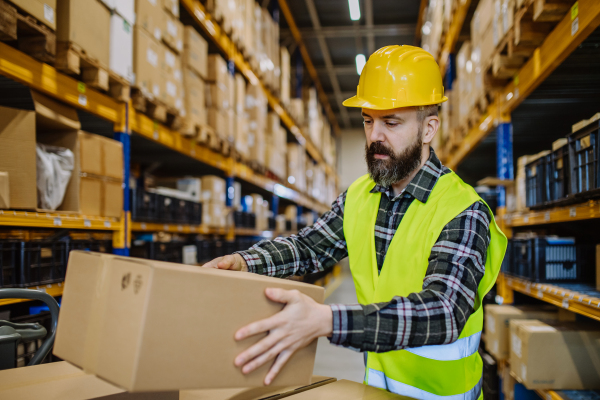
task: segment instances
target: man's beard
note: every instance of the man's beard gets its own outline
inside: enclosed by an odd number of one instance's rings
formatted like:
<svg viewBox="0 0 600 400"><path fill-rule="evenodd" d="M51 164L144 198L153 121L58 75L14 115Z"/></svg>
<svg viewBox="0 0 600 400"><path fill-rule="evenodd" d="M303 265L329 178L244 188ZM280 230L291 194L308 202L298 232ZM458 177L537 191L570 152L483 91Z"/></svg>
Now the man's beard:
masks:
<svg viewBox="0 0 600 400"><path fill-rule="evenodd" d="M394 151L380 142L374 142L369 146L365 144L365 156L370 176L376 183L384 187L388 187L395 183L404 179L407 177L420 166L423 145L422 140L422 130L420 129L418 133L416 141L398 155ZM376 159L374 154L387 155L389 159Z"/></svg>

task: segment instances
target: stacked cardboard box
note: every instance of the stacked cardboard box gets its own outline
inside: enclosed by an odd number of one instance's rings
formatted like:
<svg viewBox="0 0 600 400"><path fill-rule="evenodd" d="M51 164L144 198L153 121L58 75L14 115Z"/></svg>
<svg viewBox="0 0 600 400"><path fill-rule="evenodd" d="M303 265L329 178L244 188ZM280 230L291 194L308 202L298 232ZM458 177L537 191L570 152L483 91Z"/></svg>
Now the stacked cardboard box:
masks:
<svg viewBox="0 0 600 400"><path fill-rule="evenodd" d="M206 101L208 120L208 124L222 140L232 142L233 140L233 125L229 123L233 118L232 113L235 84L233 76L229 73L227 63L219 54L212 54L208 56L207 80Z"/></svg>
<svg viewBox="0 0 600 400"><path fill-rule="evenodd" d="M252 194L246 197L249 199L245 203L249 205L249 212L254 214L256 219L256 229L262 231L269 230L268 222L268 218L273 214L270 210L268 201L264 200L262 196L258 194Z"/></svg>
<svg viewBox="0 0 600 400"><path fill-rule="evenodd" d="M287 134L285 130L281 125L279 115L274 112L270 112L267 117L267 123L266 136L265 167L281 179L285 180L286 159L287 143Z"/></svg>
<svg viewBox="0 0 600 400"><path fill-rule="evenodd" d="M233 110L234 114L231 120L234 124L234 145L237 152L243 159L249 159L248 136L248 118L246 110L246 82L243 76L239 73L235 75L234 108Z"/></svg>
<svg viewBox="0 0 600 400"><path fill-rule="evenodd" d="M268 104L264 92L260 86L251 83L247 85L246 98L246 108L248 117L247 138L247 142L249 154L249 160L263 166L265 165L265 154L266 150L265 141L265 135L267 120Z"/></svg>
<svg viewBox="0 0 600 400"><path fill-rule="evenodd" d="M109 56L109 69L129 82L133 83L135 79L133 64L133 40L135 20L135 7L134 0L103 0L103 2L110 10L110 33Z"/></svg>
<svg viewBox="0 0 600 400"><path fill-rule="evenodd" d="M43 1L33 0L10 0L11 3L32 16L38 21L50 28L53 31L57 30L56 29L57 0L49 0Z"/></svg>
<svg viewBox="0 0 600 400"><path fill-rule="evenodd" d="M197 133L197 128L207 125L207 117L205 97L205 82L208 72L207 58L208 56L208 44L192 26L186 26L184 29L184 46L182 54L184 93L184 106L186 116L181 132L187 135L193 135Z"/></svg>
<svg viewBox="0 0 600 400"><path fill-rule="evenodd" d="M458 118L457 123L462 126L468 125L468 119L474 103L473 92L474 69L473 62L471 59L472 51L472 47L470 41L465 41L457 54L457 59L456 63L457 69L457 78L455 84L455 88L454 95L458 97L459 101Z"/></svg>
<svg viewBox="0 0 600 400"><path fill-rule="evenodd" d="M62 203L57 210L75 212L87 215L100 215L110 217L120 217L123 207L123 193L122 189L123 171L123 156L121 144L113 140L80 131L80 124L76 110L38 93L32 91L32 95L35 111L13 109L4 107L0 108L1 119L8 122L5 130L0 132L0 170L9 173L10 206L19 209L36 209L38 205L36 159L36 142L68 149L73 153L74 165Z"/></svg>
<svg viewBox="0 0 600 400"><path fill-rule="evenodd" d="M202 221L209 227L220 228L227 226L227 209L225 204L226 200L226 185L225 180L216 176L209 175L201 177L201 200L203 207Z"/></svg>
<svg viewBox="0 0 600 400"><path fill-rule="evenodd" d="M524 319L522 320L511 320L509 327L511 344L510 351L510 370L527 389L574 390L600 389L600 367L597 361L600 354L600 331L596 324L591 324L571 322L550 322L546 323L535 319Z"/></svg>
<svg viewBox="0 0 600 400"><path fill-rule="evenodd" d="M181 56L184 35L183 26L174 12L178 15L178 7L176 11L173 6L167 7L163 5L162 1L136 0L135 4L136 20L137 22L134 31L133 67L135 76L135 85L146 96L160 100L169 107L176 110L185 116L183 88L183 74Z"/></svg>
<svg viewBox="0 0 600 400"><path fill-rule="evenodd" d="M298 207L294 205L290 205L288 206L287 206L284 213L285 219L285 221L287 221L291 223L291 230L292 232L296 232L298 230L297 226L298 218ZM287 230L289 229L285 229L283 230Z"/></svg>
<svg viewBox="0 0 600 400"><path fill-rule="evenodd" d="M290 103L291 95L291 74L290 55L286 47L282 46L280 49L280 68L281 72L280 79L280 98L282 103L285 107L289 107Z"/></svg>
<svg viewBox="0 0 600 400"><path fill-rule="evenodd" d="M316 88L312 87L305 91L306 109L307 121L307 127L309 136L314 145L318 148L321 148L322 131L323 127L323 122L318 101Z"/></svg>
<svg viewBox="0 0 600 400"><path fill-rule="evenodd" d="M295 143L288 143L287 146L288 159L287 174L287 181L291 184L295 185L300 191L306 191L306 150L302 145Z"/></svg>

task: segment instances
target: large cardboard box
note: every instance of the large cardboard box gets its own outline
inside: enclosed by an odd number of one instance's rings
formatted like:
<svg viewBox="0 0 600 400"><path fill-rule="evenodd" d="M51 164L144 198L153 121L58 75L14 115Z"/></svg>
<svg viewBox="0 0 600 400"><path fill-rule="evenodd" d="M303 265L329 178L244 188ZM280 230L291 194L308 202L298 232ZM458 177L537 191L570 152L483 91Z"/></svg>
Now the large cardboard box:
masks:
<svg viewBox="0 0 600 400"><path fill-rule="evenodd" d="M221 82L226 84L226 80L228 73L229 75L227 64L223 57L218 54L210 54L208 57L208 71L207 75L206 80L210 82Z"/></svg>
<svg viewBox="0 0 600 400"><path fill-rule="evenodd" d="M119 180L123 180L124 173L123 152L122 143L112 139L100 136L100 146L102 158L102 174L100 175Z"/></svg>
<svg viewBox="0 0 600 400"><path fill-rule="evenodd" d="M235 75L235 94L233 102L235 111L238 115L245 113L246 89L246 82L244 78L241 74L237 73Z"/></svg>
<svg viewBox="0 0 600 400"><path fill-rule="evenodd" d="M174 17L179 18L179 1L177 0L162 0L163 8L173 15Z"/></svg>
<svg viewBox="0 0 600 400"><path fill-rule="evenodd" d="M163 10L159 0L135 0L136 26L144 30L149 34L153 36L156 40L160 41L162 36Z"/></svg>
<svg viewBox="0 0 600 400"><path fill-rule="evenodd" d="M509 305L487 305L484 307L485 325L485 349L497 360L507 360L510 354L509 343L509 322L514 319L527 319L558 320L558 313L555 307L542 308L533 306L523 306L517 307Z"/></svg>
<svg viewBox="0 0 600 400"><path fill-rule="evenodd" d="M208 108L207 117L207 122L210 127L214 129L215 133L221 138L225 140L230 136L229 128L230 128L227 118L226 112L212 107Z"/></svg>
<svg viewBox="0 0 600 400"><path fill-rule="evenodd" d="M162 12L162 22L161 26L162 32L162 39L168 46L179 54L183 49L183 35L184 37L183 29L183 25L178 18L174 16L167 12Z"/></svg>
<svg viewBox="0 0 600 400"><path fill-rule="evenodd" d="M122 144L115 140L101 136L81 131L79 131L80 153L80 170L82 173L108 177L121 180L123 179L123 155Z"/></svg>
<svg viewBox="0 0 600 400"><path fill-rule="evenodd" d="M97 60L105 66L109 66L110 20L110 10L97 0L60 0L57 5L56 41L73 43L81 47L85 51L87 55Z"/></svg>
<svg viewBox="0 0 600 400"><path fill-rule="evenodd" d="M230 109L231 105L231 100L229 96L229 91L226 82L217 82L213 83L208 83L206 86L206 106L210 108L215 108L221 110L226 110Z"/></svg>
<svg viewBox="0 0 600 400"><path fill-rule="evenodd" d="M273 387L224 389L211 389L186 391L131 393L126 392L122 389L94 376L67 362L63 361L0 371L0 398L15 400L27 400L39 398L51 400L156 400L274 400L290 396L328 384L335 382L335 378L312 376L310 386Z"/></svg>
<svg viewBox="0 0 600 400"><path fill-rule="evenodd" d="M234 341L234 332L247 324L273 315L282 309L282 305L269 301L264 294L265 289L271 287L298 290L319 302L323 301L324 292L322 288L307 284L238 272L200 268L191 266L95 253L74 251L70 254L54 350L54 354L111 383L130 391L158 391L261 386L270 366L266 365L244 376L233 362L235 356L264 337L254 337L238 342ZM317 341L294 354L274 381L273 386L305 385L310 383ZM181 321L185 321L185 328L181 328Z"/></svg>
<svg viewBox="0 0 600 400"><path fill-rule="evenodd" d="M182 55L182 59L183 65L188 67L195 71L201 78L205 79L207 78L208 58L208 42L198 33L194 27L190 26L185 26L184 31L184 49Z"/></svg>
<svg viewBox="0 0 600 400"><path fill-rule="evenodd" d="M356 400L391 400L410 399L409 397L401 396L378 388L355 382L346 380L340 380L333 383L327 384L311 390L300 393L291 397L290 400L329 400L333 399Z"/></svg>
<svg viewBox="0 0 600 400"><path fill-rule="evenodd" d="M147 95L159 98L161 91L162 75L161 70L162 66L160 61L163 52L161 43L154 38L145 30L137 26L134 29L134 55L133 64L135 76L135 86L141 90ZM147 2L147 0L139 0L142 2Z"/></svg>
<svg viewBox="0 0 600 400"><path fill-rule="evenodd" d="M570 390L600 389L600 330L596 324L571 323L555 323L549 324L536 320L511 320L510 325L511 344L510 363L511 371L515 374L518 380L531 390L535 389Z"/></svg>
<svg viewBox="0 0 600 400"><path fill-rule="evenodd" d="M53 30L56 30L56 12L57 0L11 0L10 2L35 18Z"/></svg>
<svg viewBox="0 0 600 400"><path fill-rule="evenodd" d="M10 209L10 199L9 176L8 172L0 171L0 209Z"/></svg>
<svg viewBox="0 0 600 400"><path fill-rule="evenodd" d="M206 175L201 177L201 193L200 202L216 202L225 204L226 198L226 183L224 179L217 176L211 175Z"/></svg>
<svg viewBox="0 0 600 400"><path fill-rule="evenodd" d="M160 63L161 67L161 89L159 98L168 106L182 111L184 102L183 93L183 82L181 62L180 56L170 49L167 45L162 44L160 45L161 53Z"/></svg>
<svg viewBox="0 0 600 400"><path fill-rule="evenodd" d="M210 201L208 202L203 202L202 204L203 208L202 223L210 228L225 228L227 225L227 209L224 202L218 202Z"/></svg>
<svg viewBox="0 0 600 400"><path fill-rule="evenodd" d="M0 106L0 171L7 171L11 178L9 182L11 207L19 209L36 209L38 205L36 183L37 176L36 165L36 141L44 144L68 148L73 152L75 163L71 178L67 187L63 202L58 210L79 212L80 208L79 196L80 150L78 132L80 125L77 115L76 110L32 90L31 94L35 111L13 109Z"/></svg>
<svg viewBox="0 0 600 400"><path fill-rule="evenodd" d="M129 82L134 83L133 54L133 25L117 13L112 13L110 20L110 36L109 59L109 69Z"/></svg>
<svg viewBox="0 0 600 400"><path fill-rule="evenodd" d="M205 84L203 80L197 76L195 72L190 69L184 68L183 78L184 86L184 102L187 119L194 125L207 125L207 114L205 98Z"/></svg>

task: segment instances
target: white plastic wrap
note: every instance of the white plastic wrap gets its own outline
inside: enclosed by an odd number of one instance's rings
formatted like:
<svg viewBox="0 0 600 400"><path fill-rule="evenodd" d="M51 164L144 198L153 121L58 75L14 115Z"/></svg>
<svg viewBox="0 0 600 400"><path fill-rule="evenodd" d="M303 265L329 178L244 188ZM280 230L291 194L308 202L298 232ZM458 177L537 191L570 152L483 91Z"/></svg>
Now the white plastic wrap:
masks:
<svg viewBox="0 0 600 400"><path fill-rule="evenodd" d="M74 168L74 156L72 151L68 149L60 147L50 146L38 143L36 148L37 162L37 182L38 204L41 209L55 210L61 205L70 179Z"/></svg>

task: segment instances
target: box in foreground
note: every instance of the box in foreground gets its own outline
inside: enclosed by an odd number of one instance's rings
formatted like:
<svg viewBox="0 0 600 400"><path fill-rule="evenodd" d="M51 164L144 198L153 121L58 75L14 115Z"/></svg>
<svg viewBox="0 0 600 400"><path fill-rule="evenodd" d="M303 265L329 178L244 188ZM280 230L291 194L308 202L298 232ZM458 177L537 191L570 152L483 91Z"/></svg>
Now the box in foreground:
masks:
<svg viewBox="0 0 600 400"><path fill-rule="evenodd" d="M261 386L270 365L264 366L245 376L232 362L236 356L263 337L256 336L237 343L234 339L235 332L245 325L271 316L281 310L283 305L269 301L264 294L265 289L270 287L299 290L319 302L323 301L324 292L322 288L306 284L245 273L210 269L95 253L73 251L70 255L54 352L57 356L128 391L159 391L212 388L251 387ZM309 384L312 373L317 341L293 355L274 382L275 387Z"/></svg>

